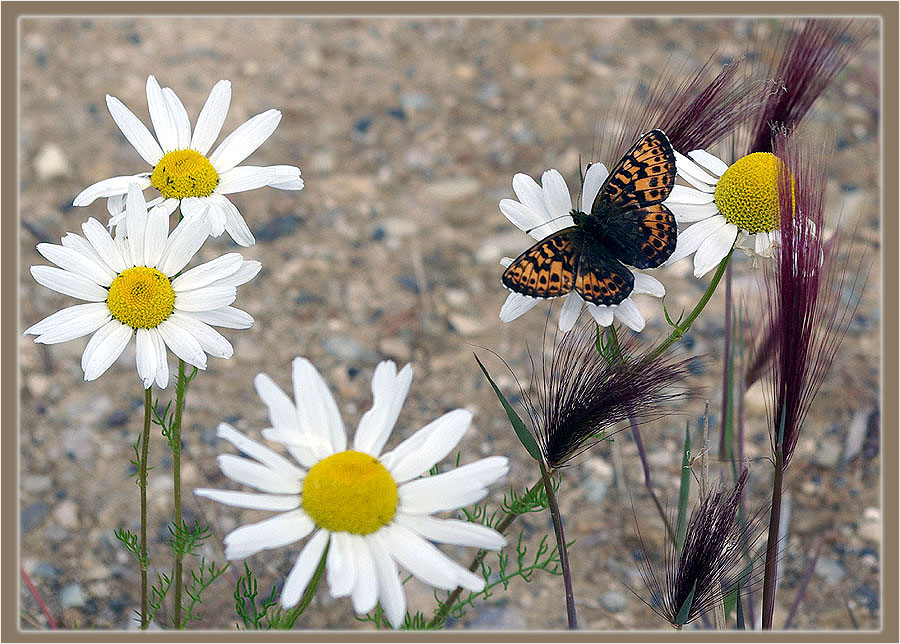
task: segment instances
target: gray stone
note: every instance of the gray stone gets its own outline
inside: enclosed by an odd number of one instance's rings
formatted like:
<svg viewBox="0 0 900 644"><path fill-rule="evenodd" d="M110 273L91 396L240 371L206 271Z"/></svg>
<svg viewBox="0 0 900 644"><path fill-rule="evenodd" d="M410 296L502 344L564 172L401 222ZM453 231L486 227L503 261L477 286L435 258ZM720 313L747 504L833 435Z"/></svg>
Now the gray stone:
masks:
<svg viewBox="0 0 900 644"><path fill-rule="evenodd" d="M352 337L345 334L338 334L329 336L325 339L323 344L326 351L333 356L345 362L369 362L373 363L379 361L379 356L375 353L366 349Z"/></svg>
<svg viewBox="0 0 900 644"><path fill-rule="evenodd" d="M50 476L42 475L28 475L21 478L21 487L22 491L34 494L38 494L48 491L52 486L52 480Z"/></svg>
<svg viewBox="0 0 900 644"><path fill-rule="evenodd" d="M844 578L846 573L845 568L839 561L825 557L820 557L816 563L815 570L815 574L822 579L829 586L837 586Z"/></svg>
<svg viewBox="0 0 900 644"><path fill-rule="evenodd" d="M86 602L84 595L84 592L80 584L74 583L63 588L59 596L60 603L63 608L80 608L84 606Z"/></svg>
<svg viewBox="0 0 900 644"><path fill-rule="evenodd" d="M50 563L46 561L42 561L34 567L31 573L31 577L37 577L47 579L55 579L59 573L57 569Z"/></svg>
<svg viewBox="0 0 900 644"><path fill-rule="evenodd" d="M458 200L473 196L479 192L481 188L481 183L477 178L471 177L456 177L438 181L429 185L426 189L427 195L435 199L449 201Z"/></svg>
<svg viewBox="0 0 900 644"><path fill-rule="evenodd" d="M488 607L483 610L474 618L470 624L470 628L477 630L522 630L528 625L522 613L515 608L507 607Z"/></svg>
<svg viewBox="0 0 900 644"><path fill-rule="evenodd" d="M431 106L432 101L428 96L420 92L407 92L400 97L400 103L404 111L411 112L426 109Z"/></svg>
<svg viewBox="0 0 900 644"><path fill-rule="evenodd" d="M625 609L627 605L627 598L621 593L617 591L608 591L599 596L599 600L604 609L614 613L619 612Z"/></svg>
<svg viewBox="0 0 900 644"><path fill-rule="evenodd" d="M842 452L842 447L836 440L826 440L818 443L812 458L814 464L824 468L831 469L835 467L839 464Z"/></svg>
<svg viewBox="0 0 900 644"><path fill-rule="evenodd" d="M40 502L29 505L21 510L21 532L26 533L39 525L49 512L49 506L45 503Z"/></svg>
<svg viewBox="0 0 900 644"><path fill-rule="evenodd" d="M54 144L48 143L43 146L34 159L35 171L39 180L46 181L67 176L71 171L71 165L61 148Z"/></svg>

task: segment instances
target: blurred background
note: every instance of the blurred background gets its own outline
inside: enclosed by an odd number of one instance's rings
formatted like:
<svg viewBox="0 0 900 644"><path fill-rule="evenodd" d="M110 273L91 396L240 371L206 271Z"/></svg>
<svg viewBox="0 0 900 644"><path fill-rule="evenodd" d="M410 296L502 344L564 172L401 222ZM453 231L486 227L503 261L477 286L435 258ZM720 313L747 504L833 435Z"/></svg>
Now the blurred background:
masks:
<svg viewBox="0 0 900 644"><path fill-rule="evenodd" d="M262 261L263 272L239 290L236 305L255 316L253 329L223 332L236 349L232 360L212 359L189 389L183 434L184 518L208 522L214 532L205 554L222 563L221 537L235 527L265 515L193 498L193 487L237 487L219 473L214 456L232 449L214 436L217 424L226 420L256 439L269 420L251 382L262 371L290 391L290 359L309 357L328 380L351 432L371 402L370 379L379 359L414 363L415 378L389 448L443 412L462 406L474 412L474 424L460 445L462 463L497 453L511 456L511 473L491 499L498 504L507 485L521 489L537 476L471 355L476 349L508 396L520 401L514 379L482 346L501 354L526 386L531 376L527 348L540 352L547 304L506 325L497 316L507 293L500 284L499 257L521 253L529 240L498 211L517 171L536 177L553 167L577 187L579 162L593 161L599 139L617 132L628 113L610 112L631 91L637 104L667 65L692 73L714 55L714 73L730 59L743 56L752 70L788 23L773 19L531 18L73 18L20 21L20 331L74 301L35 284L27 267L47 262L34 251L37 242L57 242L91 216L106 222L104 202L75 210L71 200L84 187L106 177L147 170L107 113L104 94L117 96L148 125L145 84L148 73L176 91L194 120L216 80L231 79L234 93L222 136L253 115L275 106L284 113L277 131L247 163L300 165L307 188L300 192L260 190L232 197L259 241L241 254ZM870 629L880 627L880 538L879 370L880 350L879 37L867 40L807 116L810 140L828 135L836 144L826 198L828 222L841 221L848 240L858 219L856 251L874 262L864 295L831 373L810 414L786 480L790 510L775 624L783 623L817 548L822 549L793 627L803 629ZM31 337L20 337L20 558L55 619L65 628L125 629L139 605L139 567L112 536L116 527L138 528L138 490L130 478L132 447L141 429L143 398L131 347L100 380L85 384L79 362L87 338L57 345L35 345ZM651 555L660 551L664 529L643 484L644 478L631 432L622 432L565 470L560 491L582 628L602 630L669 629L630 590L641 590L632 504ZM685 422L690 423L696 444L705 401L710 400L710 433L717 440L721 394L724 295L722 287L675 351L692 357L690 386L698 391L669 417L641 428L654 485L663 504L676 507ZM564 629L565 615L562 579L538 574L530 584L517 580L449 626L485 629ZM157 430L150 447L151 554L163 572L171 565L166 524L171 515L171 455ZM745 397L746 455L752 459L748 506L767 503L771 483L764 392L757 384ZM323 584L298 628L372 628L354 621L349 599L332 600ZM673 313L694 305L709 281L693 279L689 260L654 273L667 287L666 305ZM234 629L233 591L239 563L205 597L200 614L205 628ZM264 589L280 584L300 549L297 545L255 555L247 560ZM762 271L739 252L732 263L735 299L748 304L753 322L762 321L757 297ZM668 333L659 299L636 296L648 323L641 336L648 343ZM552 530L548 514L524 516L513 528L531 547ZM19 593L21 629L47 629L48 623L24 585ZM406 588L410 610L432 611L432 592L412 580ZM237 249L226 235L205 244L197 263ZM730 469L713 459L712 471L730 481ZM446 549L465 565L474 551Z"/></svg>

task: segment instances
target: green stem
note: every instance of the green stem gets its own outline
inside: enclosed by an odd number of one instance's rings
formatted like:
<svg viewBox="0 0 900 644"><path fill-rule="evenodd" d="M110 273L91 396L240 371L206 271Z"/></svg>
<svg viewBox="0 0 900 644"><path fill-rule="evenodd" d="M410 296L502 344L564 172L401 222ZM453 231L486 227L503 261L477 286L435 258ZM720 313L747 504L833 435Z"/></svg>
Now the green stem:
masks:
<svg viewBox="0 0 900 644"><path fill-rule="evenodd" d="M323 553L317 568L298 604L288 611L284 617L284 622L279 625L279 630L290 630L311 602L314 596L325 569L328 552L330 548L330 540Z"/></svg>
<svg viewBox="0 0 900 644"><path fill-rule="evenodd" d="M711 298L724 274L734 250L733 247L720 263L709 285L701 298L683 322L679 322L665 340L648 354L643 360L643 364L649 363L657 358L670 346L684 335L690 328L695 319L699 316Z"/></svg>
<svg viewBox="0 0 900 644"><path fill-rule="evenodd" d="M141 456L139 466L139 479L141 512L140 527L141 551L140 563L141 573L141 630L146 630L149 626L148 597L148 569L149 563L147 529L147 465L149 453L149 443L151 420L152 398L152 386L145 388L145 410L143 430L141 441Z"/></svg>
<svg viewBox="0 0 900 644"><path fill-rule="evenodd" d="M185 376L185 364L183 360L179 360L178 380L176 387L176 404L174 420L169 438L169 442L173 457L174 530L176 535L182 531L181 466L181 437L182 417L187 387ZM174 581L174 611L173 624L176 629L183 628L182 615L183 571L183 553L179 547L175 552L174 569L173 573Z"/></svg>
<svg viewBox="0 0 900 644"><path fill-rule="evenodd" d="M432 619L429 623L428 628L434 628L445 620L452 606L454 606L463 590L459 585L449 594L447 599L441 603ZM513 513L506 513L494 529L502 535L520 515ZM481 549L476 555L468 567L469 572L475 572L481 565L488 552L487 550ZM543 477L531 487L526 494L537 493L544 484Z"/></svg>
<svg viewBox="0 0 900 644"><path fill-rule="evenodd" d="M548 499L548 503L557 539L558 550L564 583L568 624L569 630L577 630L578 626L575 606L571 575L567 553L567 549L563 527L562 518L549 474L543 462L539 460L540 471Z"/></svg>

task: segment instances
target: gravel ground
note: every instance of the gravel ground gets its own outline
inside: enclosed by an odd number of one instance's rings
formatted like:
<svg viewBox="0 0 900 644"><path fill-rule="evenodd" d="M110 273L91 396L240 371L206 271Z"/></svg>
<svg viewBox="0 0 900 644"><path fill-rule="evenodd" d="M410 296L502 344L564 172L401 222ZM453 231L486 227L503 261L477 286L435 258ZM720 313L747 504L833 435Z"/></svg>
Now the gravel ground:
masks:
<svg viewBox="0 0 900 644"><path fill-rule="evenodd" d="M284 120L250 162L297 164L307 184L303 192L258 191L233 197L259 241L243 255L263 261L262 274L239 291L237 304L256 318L252 330L224 332L236 349L232 360L213 360L190 388L184 435L184 488L230 486L215 465L215 455L229 448L215 439L215 426L224 419L255 437L268 420L251 381L261 371L288 387L290 359L309 356L333 388L349 428L369 406L371 372L380 358L414 362L416 376L391 445L446 410L464 406L474 412L474 425L460 446L463 462L494 454L511 455L510 485L522 487L536 476L471 356L478 346L498 351L527 382L526 344L539 345L546 305L508 325L496 318L506 295L499 283L498 258L522 251L527 241L497 210L517 171L537 176L552 166L576 183L579 158L589 159L601 134L616 125L603 120L620 96L653 78L666 63L696 68L714 53L755 60L779 22L735 19L676 20L609 18L584 19L130 19L24 19L20 47L20 329L73 302L34 283L27 268L45 262L34 249L37 242L54 242L92 216L105 221L105 207L72 208L73 195L98 179L145 169L106 111L104 94L117 95L147 123L144 83L150 72L177 92L194 119L211 86L221 77L233 81L233 96L225 132L271 106L283 110ZM810 414L787 478L791 513L775 624L782 624L818 545L823 550L793 626L802 629L880 628L879 290L879 48L873 37L813 108L808 124L813 137L828 132L837 144L827 193L828 221L860 222L857 249L875 260L860 307L828 379ZM139 602L139 570L111 535L121 525L137 529L137 490L128 478L130 452L142 422L142 395L131 349L98 382L83 383L79 360L86 340L45 347L21 336L20 453L21 562L63 628L125 629ZM645 489L635 444L625 432L565 472L561 490L581 625L588 630L668 629L626 586L638 588L632 501L646 542L660 544L663 531ZM678 349L697 356L690 385L702 391L670 418L643 428L655 485L670 507L676 500L684 422L697 423L709 398L715 435L721 386L723 297L718 292ZM453 628L558 629L566 627L561 579L538 574L529 585L518 579L453 624ZM745 400L751 507L765 502L770 474L763 393L754 387ZM161 435L151 441L151 554L165 571L171 461ZM214 533L208 553L222 562L221 536L257 516L185 494L185 518L209 521ZM320 589L300 628L370 628L353 620L349 604ZM705 287L683 263L659 272L670 311L693 305ZM205 628L234 629L233 575L209 593L200 612ZM296 555L296 548L282 548L249 559L264 587L280 581ZM734 293L752 303L759 273L740 255L734 262ZM49 624L24 586L20 592L20 628L45 629ZM659 301L639 297L649 340L667 332ZM546 515L526 517L520 524L531 548L551 529ZM411 609L430 610L431 593L412 583L406 588ZM199 253L204 260L235 249L228 236L210 241ZM515 386L498 362L481 351L507 393Z"/></svg>

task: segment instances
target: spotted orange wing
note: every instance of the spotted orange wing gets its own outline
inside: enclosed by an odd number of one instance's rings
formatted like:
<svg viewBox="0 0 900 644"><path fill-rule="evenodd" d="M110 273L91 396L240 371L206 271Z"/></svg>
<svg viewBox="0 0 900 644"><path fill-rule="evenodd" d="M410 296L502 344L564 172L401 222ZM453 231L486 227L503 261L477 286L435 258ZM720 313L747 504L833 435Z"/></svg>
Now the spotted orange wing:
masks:
<svg viewBox="0 0 900 644"><path fill-rule="evenodd" d="M622 211L658 204L667 198L675 183L676 165L674 150L665 133L660 130L651 130L642 136L620 160L612 170L599 191L592 206L591 214L595 216L610 216Z"/></svg>
<svg viewBox="0 0 900 644"><path fill-rule="evenodd" d="M617 305L627 298L633 290L634 284L634 276L632 272L605 249L587 237L584 241L576 273L574 288L582 297L585 301L598 305Z"/></svg>
<svg viewBox="0 0 900 644"><path fill-rule="evenodd" d="M575 272L581 252L583 240L583 232L576 227L569 227L556 232L533 245L514 260L502 275L502 282L505 287L520 294L540 298L551 298L564 295L571 291L575 283Z"/></svg>
<svg viewBox="0 0 900 644"><path fill-rule="evenodd" d="M605 223L603 237L604 245L622 262L641 269L659 267L670 257L675 248L677 237L677 228L674 216L668 208L660 203L623 212L618 216L609 218Z"/></svg>

